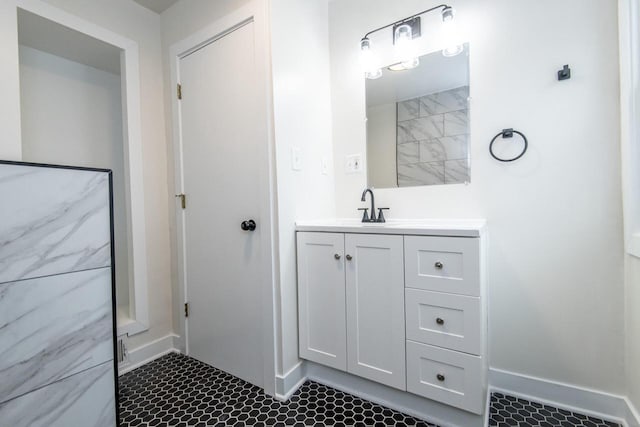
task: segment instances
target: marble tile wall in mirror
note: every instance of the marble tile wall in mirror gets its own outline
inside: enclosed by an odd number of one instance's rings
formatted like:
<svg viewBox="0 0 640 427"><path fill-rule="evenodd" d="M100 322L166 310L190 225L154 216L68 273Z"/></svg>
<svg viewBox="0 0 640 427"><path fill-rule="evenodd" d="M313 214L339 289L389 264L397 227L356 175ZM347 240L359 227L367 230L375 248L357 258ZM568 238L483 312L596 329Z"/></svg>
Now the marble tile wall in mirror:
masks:
<svg viewBox="0 0 640 427"><path fill-rule="evenodd" d="M369 186L381 188L463 183L471 182L469 146L470 141L468 100L470 91L468 61L469 46L465 45L464 52L456 57L444 57L440 51L420 57L420 64L416 69L395 72L385 69L381 78L376 80L366 80L367 107L367 169Z"/></svg>

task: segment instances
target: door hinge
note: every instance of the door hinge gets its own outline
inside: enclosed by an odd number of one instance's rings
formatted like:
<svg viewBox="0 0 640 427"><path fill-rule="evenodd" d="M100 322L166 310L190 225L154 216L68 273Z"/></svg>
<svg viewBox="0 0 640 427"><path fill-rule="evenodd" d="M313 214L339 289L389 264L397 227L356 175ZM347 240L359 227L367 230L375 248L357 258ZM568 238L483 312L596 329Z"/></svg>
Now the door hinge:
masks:
<svg viewBox="0 0 640 427"><path fill-rule="evenodd" d="M182 199L181 200L181 205L182 209L186 209L186 195L183 193L175 195L175 197Z"/></svg>
<svg viewBox="0 0 640 427"><path fill-rule="evenodd" d="M189 317L189 303L185 303L184 306L184 311L185 317Z"/></svg>
<svg viewBox="0 0 640 427"><path fill-rule="evenodd" d="M181 84L177 84L177 97L180 101L182 98L182 89Z"/></svg>

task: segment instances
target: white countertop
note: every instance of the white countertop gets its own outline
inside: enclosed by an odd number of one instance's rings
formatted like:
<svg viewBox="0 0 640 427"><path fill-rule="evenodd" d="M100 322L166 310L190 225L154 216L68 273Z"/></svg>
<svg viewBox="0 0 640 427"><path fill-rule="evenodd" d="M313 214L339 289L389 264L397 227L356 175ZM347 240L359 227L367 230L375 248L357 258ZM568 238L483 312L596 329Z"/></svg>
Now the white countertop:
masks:
<svg viewBox="0 0 640 427"><path fill-rule="evenodd" d="M329 220L296 221L296 231L354 233L381 234L423 235L438 236L471 237L480 237L486 229L486 219L391 219L384 223L363 223L357 219L333 219Z"/></svg>

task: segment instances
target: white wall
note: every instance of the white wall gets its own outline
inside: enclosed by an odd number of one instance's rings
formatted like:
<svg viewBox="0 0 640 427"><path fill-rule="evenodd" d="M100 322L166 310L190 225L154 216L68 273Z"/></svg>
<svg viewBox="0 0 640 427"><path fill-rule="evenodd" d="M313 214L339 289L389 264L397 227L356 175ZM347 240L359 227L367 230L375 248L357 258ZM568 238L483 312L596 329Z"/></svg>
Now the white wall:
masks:
<svg viewBox="0 0 640 427"><path fill-rule="evenodd" d="M112 169L114 186L114 220L115 230L117 302L119 306L127 306L129 302L129 265L125 192L121 89L120 76L25 46L20 46L20 75L22 150L22 161L61 164Z"/></svg>
<svg viewBox="0 0 640 427"><path fill-rule="evenodd" d="M66 11L137 42L139 47L142 144L146 231L149 325L149 330L130 339L129 346L135 348L171 334L173 330L171 314L171 280L169 243L168 204L174 200L168 200L167 179L166 137L164 133L163 96L164 91L161 56L160 19L158 15L128 0L118 0L107 2L88 2L84 0L48 0L47 2Z"/></svg>
<svg viewBox="0 0 640 427"><path fill-rule="evenodd" d="M2 55L0 55L0 91L3 95L0 101L0 129L2 129L2 138L0 138L0 159L7 160L21 160L21 138L20 113L19 60L18 33L16 8L14 1L2 1L0 5L0 44Z"/></svg>
<svg viewBox="0 0 640 427"><path fill-rule="evenodd" d="M482 2L461 0L452 2L458 13L456 19L470 41L471 131L472 184L376 190L380 205L389 206L388 218L484 217L489 225L490 362L492 367L619 394L624 393L623 246L620 178L619 105L616 2L592 0L536 1L491 0ZM365 151L365 117L364 84L358 64L358 40L369 30L438 3L419 1L352 0L331 2L330 9L333 133L336 166L344 163L344 155ZM526 156L512 164L500 164L488 155L489 140L506 126L525 132L531 144ZM360 193L366 184L365 175L346 175L340 166L336 171L336 195L338 215L356 218ZM556 71L568 62L573 70L572 80L557 82Z"/></svg>
<svg viewBox="0 0 640 427"><path fill-rule="evenodd" d="M271 0L273 95L277 174L280 266L279 303L279 346L278 374L284 374L298 363L297 296L295 221L299 219L314 219L335 217L332 143L331 145L331 115L328 20L327 0L302 1L296 0ZM291 167L291 147L300 148L303 169L295 172ZM327 175L323 174L321 168L323 158L327 164Z"/></svg>
<svg viewBox="0 0 640 427"><path fill-rule="evenodd" d="M169 236L166 158L166 141L164 131L162 71L160 29L160 17L129 0L114 0L107 2L76 0L48 0L47 3L111 31L138 42L140 59L142 143L146 222L149 312L150 327L147 332L137 335L130 340L130 348L135 348L172 333ZM0 124L6 137L0 145L0 158L20 158L16 156L15 142L19 141L20 113L19 97L13 94L19 91L18 70L17 18L16 6L21 0L7 0L0 3L0 49L3 53L0 60L0 77L3 93L6 85L7 93L0 101Z"/></svg>
<svg viewBox="0 0 640 427"><path fill-rule="evenodd" d="M368 108L366 112L367 122L367 139L366 151L368 182L370 186L377 188L384 188L397 187L396 136L397 130L396 103L386 103L388 104L376 105Z"/></svg>

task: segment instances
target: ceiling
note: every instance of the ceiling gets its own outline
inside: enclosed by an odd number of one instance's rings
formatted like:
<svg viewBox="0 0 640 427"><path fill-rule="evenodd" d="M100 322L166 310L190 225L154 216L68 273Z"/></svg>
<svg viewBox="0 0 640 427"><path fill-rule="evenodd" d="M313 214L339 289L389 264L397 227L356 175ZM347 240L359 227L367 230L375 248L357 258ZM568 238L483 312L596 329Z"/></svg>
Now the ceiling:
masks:
<svg viewBox="0 0 640 427"><path fill-rule="evenodd" d="M148 9L149 9L159 14L163 12L167 9L179 1L177 0L133 0L137 3Z"/></svg>
<svg viewBox="0 0 640 427"><path fill-rule="evenodd" d="M121 49L99 40L22 9L18 9L18 35L20 44L55 55L105 71L120 75L120 59Z"/></svg>

